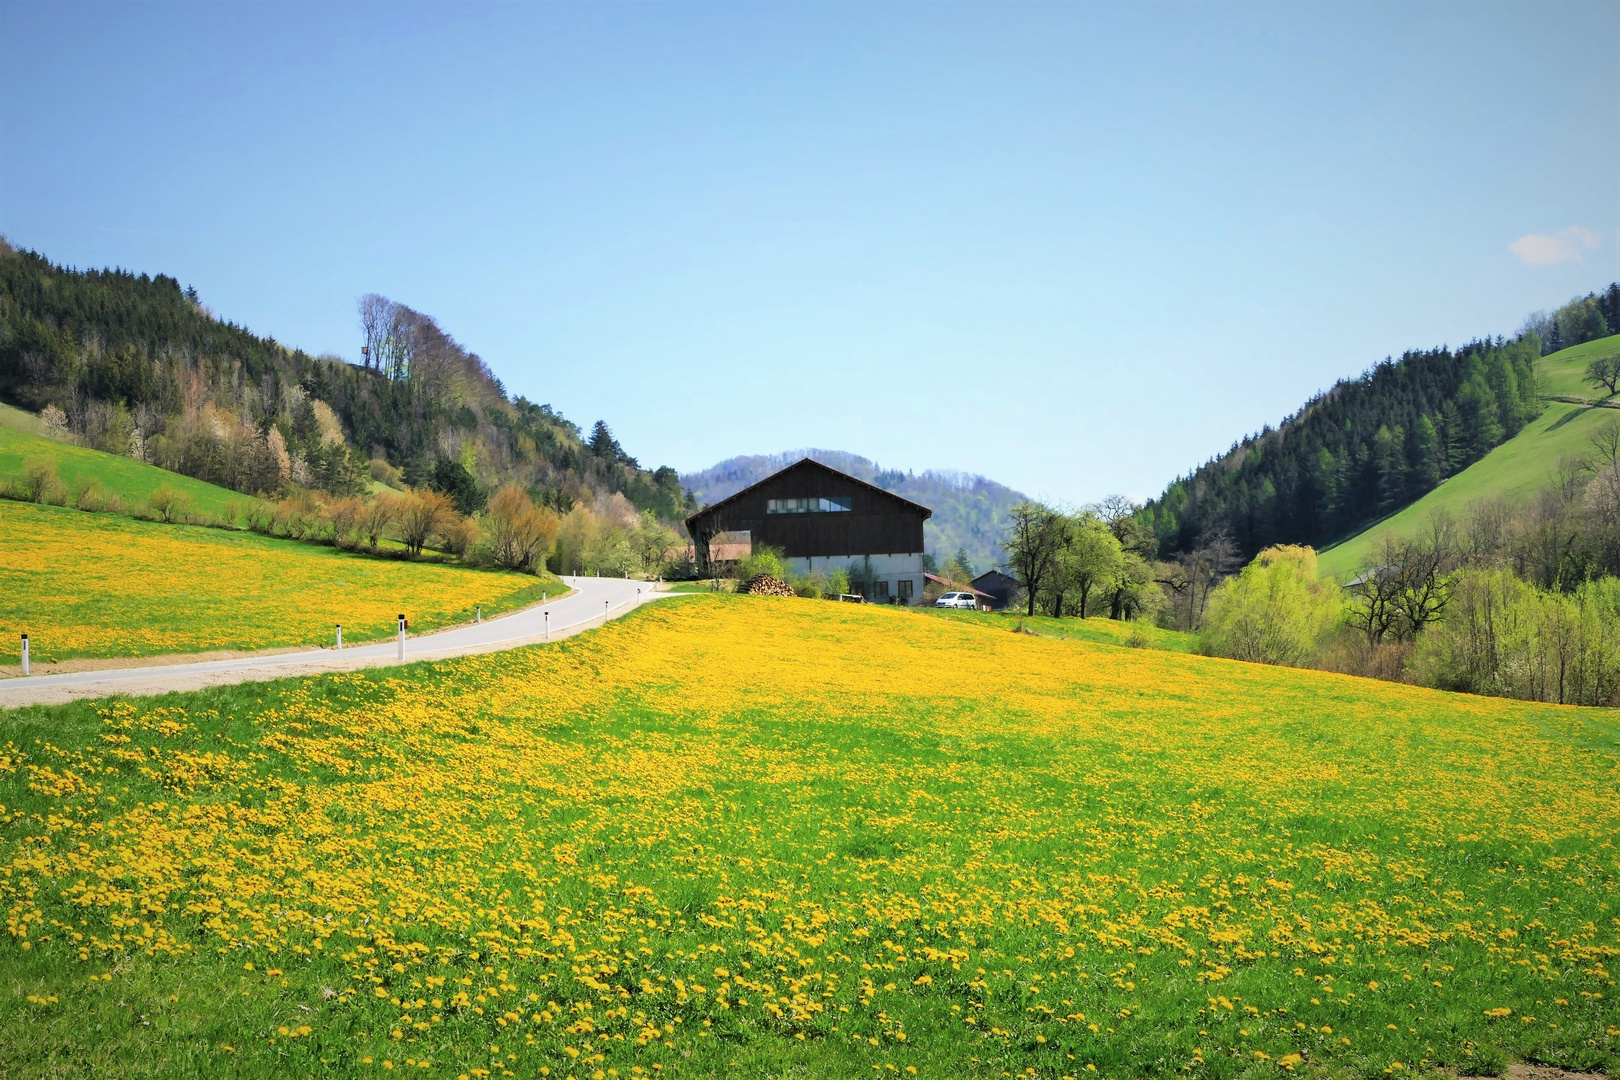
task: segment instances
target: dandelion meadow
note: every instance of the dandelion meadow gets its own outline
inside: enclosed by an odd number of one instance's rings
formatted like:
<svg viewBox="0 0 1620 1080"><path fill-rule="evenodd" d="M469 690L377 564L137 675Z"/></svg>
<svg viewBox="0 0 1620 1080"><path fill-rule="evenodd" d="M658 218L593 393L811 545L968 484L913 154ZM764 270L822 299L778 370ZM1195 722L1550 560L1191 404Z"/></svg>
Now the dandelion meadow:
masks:
<svg viewBox="0 0 1620 1080"><path fill-rule="evenodd" d="M1383 1076L1439 1069L1495 1074L1512 1058L1615 1072L1620 1035L1614 971L1620 949L1620 727L1612 713L1455 695L1322 673L1023 634L899 610L727 595L668 600L568 642L443 662L146 699L18 710L0 716L0 887L9 931L0 941L0 1073L63 1076L495 1076L605 1078L707 1075L1153 1077Z"/></svg>
<svg viewBox="0 0 1620 1080"><path fill-rule="evenodd" d="M547 584L531 576L439 565L389 561L248 533L153 523L50 506L0 501L0 662L17 664L20 634L29 633L36 662L86 657L146 656L223 649L251 649L331 644L334 624L341 623L350 642L388 636L400 611L408 614L414 631L469 621L479 603L488 615L536 601Z"/></svg>

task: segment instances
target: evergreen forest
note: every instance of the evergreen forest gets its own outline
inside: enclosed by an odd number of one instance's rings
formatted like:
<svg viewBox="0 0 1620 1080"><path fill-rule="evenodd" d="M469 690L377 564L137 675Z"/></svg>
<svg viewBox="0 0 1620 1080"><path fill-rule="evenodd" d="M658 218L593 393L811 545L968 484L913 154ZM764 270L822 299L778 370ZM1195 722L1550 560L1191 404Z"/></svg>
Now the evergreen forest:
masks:
<svg viewBox="0 0 1620 1080"><path fill-rule="evenodd" d="M1274 428L1268 427L1174 482L1139 512L1142 524L1157 538L1159 552L1168 556L1188 553L1219 538L1231 541L1243 559L1276 544L1302 544L1320 548L1357 532L1415 500L1516 434L1543 410L1534 370L1535 359L1549 352L1605 336L1620 326L1619 282L1555 310L1532 315L1515 338L1478 339L1462 347L1407 352L1398 359L1386 359L1357 379L1341 381Z"/></svg>

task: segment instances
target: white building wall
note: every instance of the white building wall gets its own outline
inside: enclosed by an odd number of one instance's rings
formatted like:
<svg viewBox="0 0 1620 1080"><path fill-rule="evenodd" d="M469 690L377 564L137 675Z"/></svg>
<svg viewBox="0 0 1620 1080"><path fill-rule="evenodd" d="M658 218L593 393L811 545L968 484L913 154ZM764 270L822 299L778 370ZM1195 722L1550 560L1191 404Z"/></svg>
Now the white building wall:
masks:
<svg viewBox="0 0 1620 1080"><path fill-rule="evenodd" d="M869 560L871 577L888 585L888 596L892 599L901 597L903 591L912 593L905 601L910 604L922 603L924 582L922 564L923 552L864 555L813 556L785 559L786 569L796 575L807 576L815 570L828 571L841 566L853 577L863 576ZM901 585L902 580L910 582L910 590L904 590Z"/></svg>

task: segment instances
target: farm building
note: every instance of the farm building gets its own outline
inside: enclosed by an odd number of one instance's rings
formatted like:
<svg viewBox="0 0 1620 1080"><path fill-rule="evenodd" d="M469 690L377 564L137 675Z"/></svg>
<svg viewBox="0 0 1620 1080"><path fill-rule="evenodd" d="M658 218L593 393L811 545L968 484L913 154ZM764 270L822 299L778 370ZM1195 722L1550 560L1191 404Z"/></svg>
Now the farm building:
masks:
<svg viewBox="0 0 1620 1080"><path fill-rule="evenodd" d="M975 578L972 584L975 591L987 595L992 598L990 605L990 610L1002 610L1009 606L1018 590L1018 584L1016 579L998 570L991 570Z"/></svg>
<svg viewBox="0 0 1620 1080"><path fill-rule="evenodd" d="M924 587L922 560L924 548L923 525L932 510L806 457L755 484L685 519L701 568L706 569L712 556L711 541L723 534L746 534L751 546L765 544L783 551L790 572L803 575L842 566L869 600L907 604L921 603Z"/></svg>

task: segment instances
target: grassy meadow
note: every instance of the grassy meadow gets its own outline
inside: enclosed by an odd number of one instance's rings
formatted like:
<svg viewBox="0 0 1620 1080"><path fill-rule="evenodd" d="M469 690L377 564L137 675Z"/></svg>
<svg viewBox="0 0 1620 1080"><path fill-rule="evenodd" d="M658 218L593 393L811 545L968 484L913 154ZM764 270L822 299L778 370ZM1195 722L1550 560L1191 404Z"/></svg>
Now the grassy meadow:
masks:
<svg viewBox="0 0 1620 1080"><path fill-rule="evenodd" d="M185 496L192 511L230 517L234 509L255 502L252 497L126 457L82 447L43 436L36 415L0 403L0 481L21 478L29 466L37 462L53 465L63 485L74 494L95 483L105 495L118 495L131 510L143 507L151 493L164 484Z"/></svg>
<svg viewBox="0 0 1620 1080"><path fill-rule="evenodd" d="M373 558L322 546L240 532L155 523L52 506L0 501L0 664L18 664L20 633L29 632L33 660L47 662L85 657L134 657L225 649L241 650L331 644L334 624L343 624L346 642L358 642L390 635L399 612L409 615L413 632L469 621L478 603L488 616L538 600L543 589L557 595L563 587L553 578Z"/></svg>
<svg viewBox="0 0 1620 1080"><path fill-rule="evenodd" d="M131 701L89 702L0 713L0 890L10 931L0 944L0 1075L574 1077L710 1076L1379 1077L1444 1068L1494 1076L1512 1058L1613 1073L1620 1062L1620 720L1611 712L1460 696L1337 675L1006 632L985 623L890 608L727 596L670 599L560 644L425 664Z"/></svg>
<svg viewBox="0 0 1620 1080"><path fill-rule="evenodd" d="M1585 380L1585 369L1592 359L1620 354L1620 335L1613 335L1552 353L1540 360L1536 366L1541 392L1550 395L1568 396L1590 400L1601 400L1609 395L1601 388L1595 388Z"/></svg>
<svg viewBox="0 0 1620 1080"><path fill-rule="evenodd" d="M1542 415L1512 438L1402 510L1319 554L1320 572L1346 581L1366 566L1381 537L1387 533L1403 536L1416 534L1434 511L1442 509L1461 521L1472 504L1495 497L1521 503L1553 482L1559 462L1564 456L1581 457L1591 454L1591 438L1604 425L1620 422L1620 410L1551 401ZM1596 401L1600 395L1582 381L1585 368L1592 358L1620 350L1620 336L1611 336L1547 355L1535 365L1542 392Z"/></svg>
<svg viewBox="0 0 1620 1080"><path fill-rule="evenodd" d="M1005 632L1014 632L1101 644L1189 652L1195 649L1195 635L1158 627L1147 622L1119 621L1096 615L1083 619L1071 617L1059 619L1043 615L1027 616L1023 607L996 612L977 612L958 609L919 608L921 612L955 621L961 621Z"/></svg>

